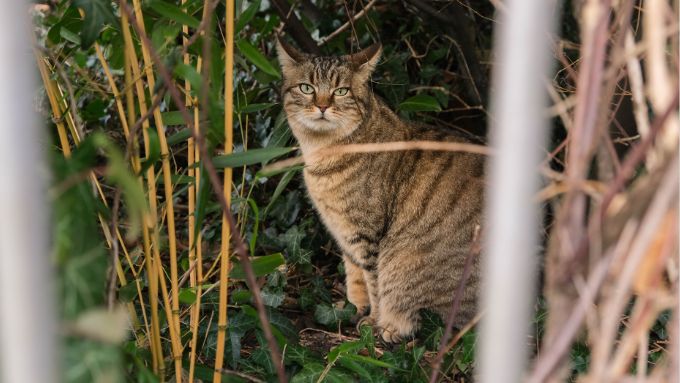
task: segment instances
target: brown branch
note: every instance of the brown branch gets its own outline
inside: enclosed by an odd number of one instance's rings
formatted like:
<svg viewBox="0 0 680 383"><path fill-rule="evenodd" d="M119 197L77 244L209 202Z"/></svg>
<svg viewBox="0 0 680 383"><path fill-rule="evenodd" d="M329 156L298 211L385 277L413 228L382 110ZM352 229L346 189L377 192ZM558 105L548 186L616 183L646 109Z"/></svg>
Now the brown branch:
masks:
<svg viewBox="0 0 680 383"><path fill-rule="evenodd" d="M468 143L452 142L426 141L396 141L394 142L370 143L341 145L326 147L315 151L310 154L305 162L312 163L316 162L318 158L322 158L329 155L337 155L378 152L387 152L413 150L445 151L460 152L464 152L483 155L493 155L492 149L486 146Z"/></svg>
<svg viewBox="0 0 680 383"><path fill-rule="evenodd" d="M278 345L273 335L262 299L260 290L248 254L248 249L238 229L230 208L223 193L221 183L206 144L204 135L199 131L193 130L193 121L175 84L168 70L158 55L150 40L138 24L131 10L125 0L118 0L120 8L130 20L130 24L135 30L142 42L147 48L155 65L166 84L172 98L179 110L188 127L193 133L194 138L198 147L214 193L217 197L226 219L230 227L235 251L238 255L245 272L247 285L252 292L261 325L270 350L273 362L276 367L279 382L287 382ZM221 256L229 256L227 253Z"/></svg>
<svg viewBox="0 0 680 383"><path fill-rule="evenodd" d="M623 236L625 240L620 241L618 247L612 253L600 260L594 270L589 277L588 282L578 302L567 318L564 325L547 351L543 353L537 363L528 381L530 383L536 383L545 382L550 375L558 365L564 354L568 351L572 341L576 335L587 313L589 308L593 303L597 292L604 281L610 266L615 258L618 260L624 255L627 247L632 239L632 234L633 228L631 225L630 229L624 232Z"/></svg>
<svg viewBox="0 0 680 383"><path fill-rule="evenodd" d="M321 39L317 45L321 46L325 44L332 39L336 37L341 33L350 27L350 25L366 14L368 10L370 10L377 1L378 0L371 0L361 11L356 14L349 20L342 25L337 29L325 37Z"/></svg>
<svg viewBox="0 0 680 383"><path fill-rule="evenodd" d="M316 55L320 55L321 51L314 40L301 22L297 17L286 0L272 0L271 2L284 24L284 28L290 35L300 46L304 50L309 53Z"/></svg>

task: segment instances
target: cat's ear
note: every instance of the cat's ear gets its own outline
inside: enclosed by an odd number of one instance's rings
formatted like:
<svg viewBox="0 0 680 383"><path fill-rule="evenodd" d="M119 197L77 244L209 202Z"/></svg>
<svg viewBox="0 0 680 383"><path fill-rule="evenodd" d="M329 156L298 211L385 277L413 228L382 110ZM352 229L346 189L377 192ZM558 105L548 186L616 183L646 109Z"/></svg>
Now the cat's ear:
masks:
<svg viewBox="0 0 680 383"><path fill-rule="evenodd" d="M348 60L352 63L356 71L367 78L374 70L381 56L382 51L382 47L380 43L374 43L374 44L354 54L347 56Z"/></svg>
<svg viewBox="0 0 680 383"><path fill-rule="evenodd" d="M305 55L288 44L280 38L277 37L276 49L278 55L278 59L281 65L284 75L305 60Z"/></svg>

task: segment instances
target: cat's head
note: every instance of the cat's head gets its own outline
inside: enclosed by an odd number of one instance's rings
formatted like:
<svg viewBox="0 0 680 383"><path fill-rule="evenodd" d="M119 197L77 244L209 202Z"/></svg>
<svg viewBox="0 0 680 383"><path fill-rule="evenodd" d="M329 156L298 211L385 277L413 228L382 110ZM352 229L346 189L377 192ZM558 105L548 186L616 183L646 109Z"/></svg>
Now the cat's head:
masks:
<svg viewBox="0 0 680 383"><path fill-rule="evenodd" d="M370 104L371 93L369 83L371 75L380 57L382 47L377 43L355 54L340 56L316 56L300 52L279 39L276 46L283 75L282 96L284 108L288 118L289 124L295 133L339 137L345 137L352 133L366 116L367 108Z"/></svg>

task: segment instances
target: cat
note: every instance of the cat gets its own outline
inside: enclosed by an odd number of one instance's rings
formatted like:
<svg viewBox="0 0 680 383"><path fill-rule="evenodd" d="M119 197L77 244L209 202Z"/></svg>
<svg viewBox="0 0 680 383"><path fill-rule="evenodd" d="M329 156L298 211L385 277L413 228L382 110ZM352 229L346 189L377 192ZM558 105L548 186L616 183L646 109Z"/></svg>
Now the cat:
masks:
<svg viewBox="0 0 680 383"><path fill-rule="evenodd" d="M377 328L386 342L395 343L410 337L419 329L420 309L429 309L446 318L462 275L465 262L482 219L484 184L484 159L482 155L463 152L410 151L339 154L326 150L321 158L312 155L318 150L337 145L421 140L434 141L467 142L449 130L406 121L398 117L371 89L370 78L381 56L382 48L378 43L352 55L336 56L315 56L301 52L278 38L277 52L283 75L281 91L283 106L290 127L299 144L306 163L303 173L307 191L324 224L342 251L346 277L347 298L361 314L371 313L365 318ZM479 257L474 258L454 325L460 328L474 317L479 286Z"/></svg>

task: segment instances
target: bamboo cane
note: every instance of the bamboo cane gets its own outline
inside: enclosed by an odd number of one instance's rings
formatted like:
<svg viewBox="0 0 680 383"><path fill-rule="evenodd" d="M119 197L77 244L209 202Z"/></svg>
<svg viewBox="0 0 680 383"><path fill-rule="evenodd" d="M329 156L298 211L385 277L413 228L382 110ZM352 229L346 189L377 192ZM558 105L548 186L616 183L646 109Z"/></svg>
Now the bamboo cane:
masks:
<svg viewBox="0 0 680 383"><path fill-rule="evenodd" d="M218 326L217 348L213 383L221 382L221 370L223 365L224 351L228 317L227 313L228 293L228 275L230 264L230 230L225 214L222 219L221 256L219 290L219 303ZM233 139L233 56L234 34L234 0L227 0L226 5L225 80L224 92L225 122L225 136L224 153L232 153ZM223 187L224 197L228 206L231 201L232 175L232 168L225 168L224 173Z"/></svg>
<svg viewBox="0 0 680 383"><path fill-rule="evenodd" d="M178 276L175 220L174 213L173 190L171 175L170 156L162 120L160 109L156 107L153 112L160 145L162 168L162 174L164 187L167 218L169 255L170 261L170 274L172 301L171 306L171 314L168 319L173 350L173 356L175 367L175 379L180 383L182 374L182 350L180 342L181 332L179 316ZM151 94L155 88L155 78L153 72L153 64L147 47L142 43L142 54L145 66L145 72ZM132 0L138 25L144 30L143 15L140 0ZM156 258L160 267L160 256L155 253ZM165 283L164 277L160 281L162 287Z"/></svg>
<svg viewBox="0 0 680 383"><path fill-rule="evenodd" d="M155 179L152 166L147 173L149 201L150 205L150 216L143 231L143 245L145 257L145 265L147 272L149 288L149 300L151 312L151 328L152 332L151 347L154 371L163 380L165 368L160 336L160 328L158 310L158 274L153 260L155 256L151 253L158 251L158 246L153 246L153 252L150 231L156 227ZM121 21L125 47L126 98L128 115L128 125L135 120L134 108L135 100L133 94L133 86L135 86L138 94L138 100L141 114L145 114L146 110L145 95L140 76L138 62L129 27L129 21L125 15L121 13ZM145 145L148 149L148 122L144 121L142 128Z"/></svg>
<svg viewBox="0 0 680 383"><path fill-rule="evenodd" d="M188 141L188 172L189 176L194 178L194 183L188 187L188 219L189 253L190 267L194 267L190 277L190 286L195 289L196 298L190 316L190 323L192 336L190 343L189 376L189 383L193 383L194 379L197 353L198 337L200 318L201 292L202 275L201 236L200 232L195 236L195 215L197 185L199 185L199 179L200 171L196 170L194 165L200 160L200 154L195 146L195 142L192 136ZM186 106L189 107L196 105L194 109L194 129L199 129L199 112L198 105L192 98L190 94L191 90L191 86L189 81L185 81ZM190 65L190 58L188 52L183 56L184 64ZM197 67L200 72L201 65L201 57L199 56L197 62ZM183 30L185 37L189 31L188 26L184 25ZM187 49L188 39L184 37L185 50ZM182 0L182 4L186 4L186 0ZM203 16L206 17L205 13L206 9Z"/></svg>

